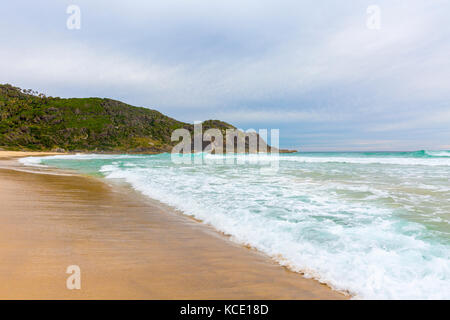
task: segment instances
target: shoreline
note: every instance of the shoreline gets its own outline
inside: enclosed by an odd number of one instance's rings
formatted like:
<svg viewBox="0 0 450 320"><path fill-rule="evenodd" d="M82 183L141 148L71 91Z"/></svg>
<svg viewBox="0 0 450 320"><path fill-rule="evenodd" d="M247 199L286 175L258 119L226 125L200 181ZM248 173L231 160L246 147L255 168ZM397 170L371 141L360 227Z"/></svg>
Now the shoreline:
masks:
<svg viewBox="0 0 450 320"><path fill-rule="evenodd" d="M21 167L15 159L22 156L43 156L52 154L10 154L0 151L0 177L1 199L4 204L0 212L0 257L3 262L0 268L0 299L272 299L347 299L350 298L315 280L306 278L281 266L262 253L234 243L211 227L200 223L127 187L108 183L97 178L80 175L39 174L13 170ZM65 286L67 277L66 267L74 264L80 266L82 274L82 290L67 290Z"/></svg>

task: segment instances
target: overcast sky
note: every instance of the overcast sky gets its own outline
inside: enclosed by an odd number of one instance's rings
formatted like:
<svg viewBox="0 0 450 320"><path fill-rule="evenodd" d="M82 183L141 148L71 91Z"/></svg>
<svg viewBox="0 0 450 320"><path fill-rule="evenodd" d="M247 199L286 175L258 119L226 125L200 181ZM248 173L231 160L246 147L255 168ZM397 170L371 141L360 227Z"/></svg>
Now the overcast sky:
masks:
<svg viewBox="0 0 450 320"><path fill-rule="evenodd" d="M38 90L52 96L71 97L110 97L133 105L153 108L182 121L217 119L229 122L243 129L280 128L280 146L305 150L395 150L450 149L450 0L331 1L275 0L209 0L111 1L74 0L32 1L2 1L0 25L0 82ZM79 6L81 13L81 29L67 29L67 7L72 4ZM380 30L366 20L374 21L373 10L368 15L367 8L376 4L380 10Z"/></svg>

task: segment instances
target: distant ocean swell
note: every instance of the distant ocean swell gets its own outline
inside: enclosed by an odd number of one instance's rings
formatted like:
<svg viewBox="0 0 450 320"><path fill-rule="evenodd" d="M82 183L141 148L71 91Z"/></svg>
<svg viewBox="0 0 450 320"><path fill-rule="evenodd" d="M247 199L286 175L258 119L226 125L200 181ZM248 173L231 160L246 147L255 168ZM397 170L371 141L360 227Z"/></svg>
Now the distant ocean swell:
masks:
<svg viewBox="0 0 450 320"><path fill-rule="evenodd" d="M276 259L279 263L326 283L338 290L349 292L358 298L391 299L450 299L450 165L450 151L419 151L414 152L358 153L300 153L278 156L279 168L276 174L261 175L257 158L267 161L277 160L270 156L229 155L225 156L201 155L206 159L229 157L249 160L242 164L219 163L198 165L174 164L168 154L148 156L118 155L80 155L22 159L23 163L31 165L47 165L78 170L85 173L100 174L109 179L124 179L135 189L152 198L157 199L201 220L230 235L237 242L250 245Z"/></svg>

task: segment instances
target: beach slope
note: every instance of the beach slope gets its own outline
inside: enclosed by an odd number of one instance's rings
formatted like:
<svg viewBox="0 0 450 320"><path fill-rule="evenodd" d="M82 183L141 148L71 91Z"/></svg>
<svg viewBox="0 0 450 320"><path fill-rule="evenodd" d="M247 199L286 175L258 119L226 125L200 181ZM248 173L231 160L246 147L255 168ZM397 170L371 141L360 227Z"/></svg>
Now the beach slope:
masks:
<svg viewBox="0 0 450 320"><path fill-rule="evenodd" d="M278 265L264 255L236 244L212 229L178 213L160 203L144 197L129 188L109 184L98 179L76 175L39 174L21 171L20 165L12 158L21 154L0 153L0 157L7 158L0 161L0 299L343 299L347 297L314 280L307 279ZM71 265L78 265L81 270L81 290L67 290L66 285L66 268Z"/></svg>

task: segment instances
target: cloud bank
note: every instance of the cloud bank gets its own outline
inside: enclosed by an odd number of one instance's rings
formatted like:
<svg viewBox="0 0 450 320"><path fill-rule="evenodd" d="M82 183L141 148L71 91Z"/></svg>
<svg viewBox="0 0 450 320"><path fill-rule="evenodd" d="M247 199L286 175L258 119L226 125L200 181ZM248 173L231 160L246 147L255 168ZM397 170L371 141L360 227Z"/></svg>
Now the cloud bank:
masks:
<svg viewBox="0 0 450 320"><path fill-rule="evenodd" d="M438 149L449 145L450 138L450 80L450 30L446 13L450 11L450 4L446 1L377 1L381 14L381 30L372 30L366 27L368 1L348 4L337 1L239 1L126 1L46 1L32 2L19 0L2 5L5 14L0 22L0 82L40 90L54 96L100 96L116 98L131 104L155 108L180 120L189 121L219 118L243 128L280 128L281 146L308 150L387 150ZM67 8L72 3L81 8L81 30L66 29Z"/></svg>

